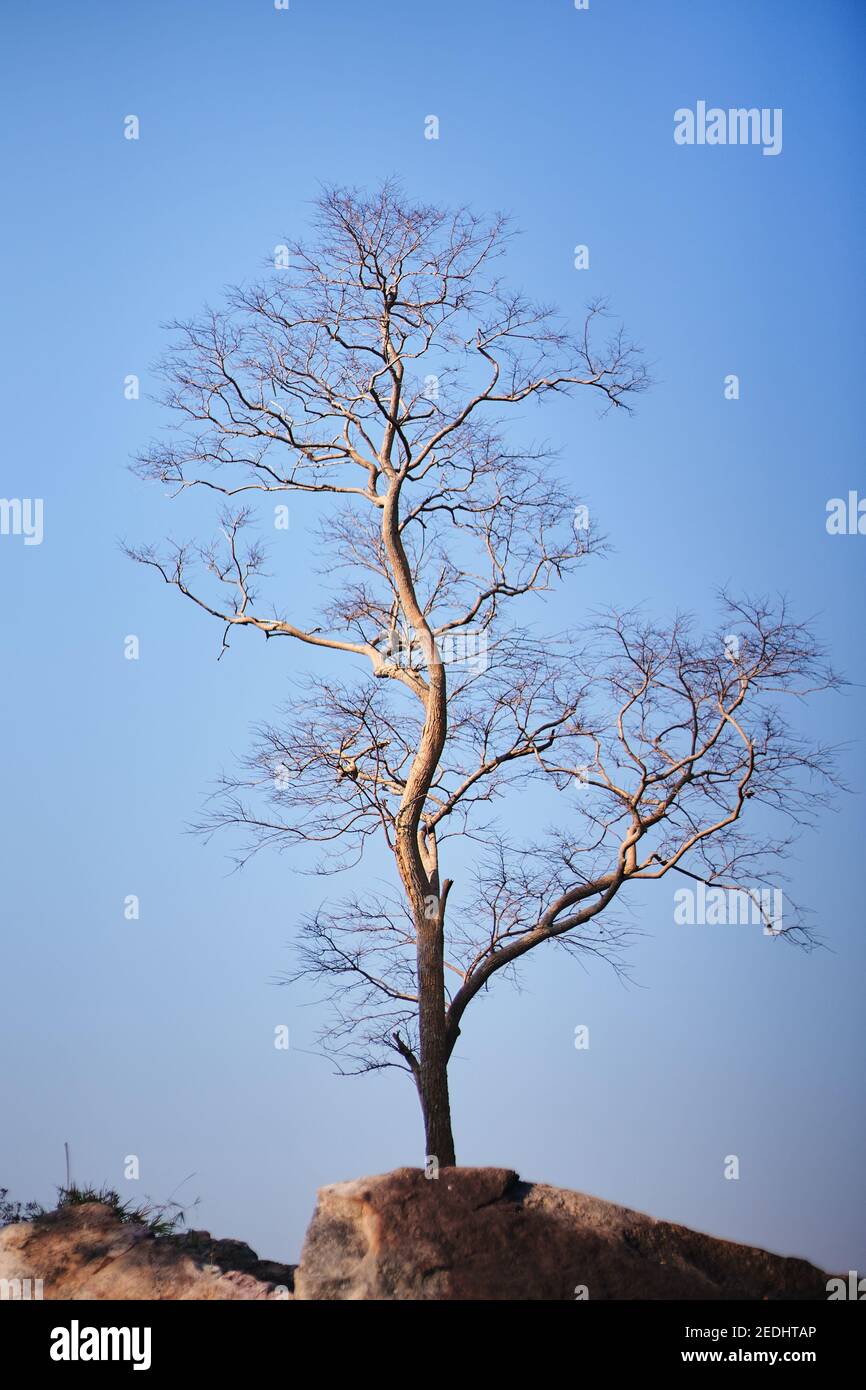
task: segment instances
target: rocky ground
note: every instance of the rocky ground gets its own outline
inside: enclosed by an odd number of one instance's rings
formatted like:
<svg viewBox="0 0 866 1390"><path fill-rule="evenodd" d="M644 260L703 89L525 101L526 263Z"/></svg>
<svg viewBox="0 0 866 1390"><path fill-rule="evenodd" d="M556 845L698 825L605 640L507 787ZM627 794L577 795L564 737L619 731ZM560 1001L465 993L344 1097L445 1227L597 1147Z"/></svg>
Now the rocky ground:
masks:
<svg viewBox="0 0 866 1390"><path fill-rule="evenodd" d="M73 1206L0 1230L0 1281L41 1280L44 1299L548 1300L701 1299L826 1300L827 1276L807 1262L710 1237L577 1192L521 1181L512 1170L485 1168L443 1169L437 1179L427 1179L422 1169L406 1169L322 1188L297 1267L259 1259L244 1242L212 1239L208 1232L154 1236L146 1226L122 1221L108 1207L95 1202ZM16 1285L0 1285L13 1298Z"/></svg>

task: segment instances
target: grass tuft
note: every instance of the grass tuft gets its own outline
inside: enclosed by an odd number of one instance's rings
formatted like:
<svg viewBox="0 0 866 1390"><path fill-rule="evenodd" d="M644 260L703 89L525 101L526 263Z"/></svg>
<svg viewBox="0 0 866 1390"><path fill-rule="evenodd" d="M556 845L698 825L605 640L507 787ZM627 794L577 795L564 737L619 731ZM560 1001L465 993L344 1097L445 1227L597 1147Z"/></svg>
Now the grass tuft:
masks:
<svg viewBox="0 0 866 1390"><path fill-rule="evenodd" d="M108 1206L122 1223L134 1223L146 1226L153 1236L175 1235L186 1222L185 1210L180 1203L171 1200L156 1205L147 1200L137 1204L131 1199L124 1201L117 1191L105 1185L99 1187L73 1184L68 1187L58 1187L57 1210L88 1203L100 1203ZM0 1187L0 1228L13 1224L36 1221L47 1215L46 1209L34 1200L26 1203L9 1199L8 1189Z"/></svg>
<svg viewBox="0 0 866 1390"><path fill-rule="evenodd" d="M155 1237L174 1234L185 1222L185 1212L179 1203L171 1201L160 1204L153 1204L148 1201L136 1204L132 1199L122 1200L117 1191L104 1185L99 1188L91 1186L79 1186L74 1184L67 1188L58 1188L58 1209L95 1202L108 1205L122 1223L133 1223L145 1225Z"/></svg>
<svg viewBox="0 0 866 1390"><path fill-rule="evenodd" d="M8 1199L8 1189L0 1187L0 1228L12 1224L34 1221L44 1214L44 1208L38 1203L34 1201L24 1203Z"/></svg>

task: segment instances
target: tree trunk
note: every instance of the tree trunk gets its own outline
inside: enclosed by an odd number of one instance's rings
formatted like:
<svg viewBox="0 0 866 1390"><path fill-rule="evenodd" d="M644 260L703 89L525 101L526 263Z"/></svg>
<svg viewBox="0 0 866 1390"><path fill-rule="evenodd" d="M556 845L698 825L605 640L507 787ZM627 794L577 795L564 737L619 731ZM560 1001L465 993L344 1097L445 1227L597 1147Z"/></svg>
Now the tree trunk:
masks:
<svg viewBox="0 0 866 1390"><path fill-rule="evenodd" d="M416 1080L425 1126L426 1156L437 1160L440 1167L454 1166L456 1162L452 1130L447 1070L448 1054L445 1033L443 945L441 921L424 922L419 930L417 951L419 996L419 1064Z"/></svg>
<svg viewBox="0 0 866 1390"><path fill-rule="evenodd" d="M418 1079L418 1087L425 1127L425 1152L427 1159L435 1158L440 1167L455 1166L456 1161L451 1119L447 1069L447 1063L440 1058L429 1059L425 1062L422 1048Z"/></svg>
<svg viewBox="0 0 866 1390"><path fill-rule="evenodd" d="M399 518L400 474L390 486L384 503L382 527L383 541L390 560L400 604L424 653L427 679L415 688L424 708L424 723L418 746L407 776L395 825L395 853L398 869L415 920L419 1033L419 1056L415 1077L424 1118L427 1159L436 1159L440 1167L455 1165L448 1087L444 973L444 899L441 894L435 833L421 827L422 815L446 740L448 707L444 666L429 625L415 593L412 574L401 539ZM392 399L392 422L380 458L389 461L399 407L402 367L399 363Z"/></svg>
<svg viewBox="0 0 866 1390"><path fill-rule="evenodd" d="M435 1073L419 1079L419 1091L424 1115L426 1159L435 1158L440 1168L457 1165L452 1134L447 1072L443 1064Z"/></svg>

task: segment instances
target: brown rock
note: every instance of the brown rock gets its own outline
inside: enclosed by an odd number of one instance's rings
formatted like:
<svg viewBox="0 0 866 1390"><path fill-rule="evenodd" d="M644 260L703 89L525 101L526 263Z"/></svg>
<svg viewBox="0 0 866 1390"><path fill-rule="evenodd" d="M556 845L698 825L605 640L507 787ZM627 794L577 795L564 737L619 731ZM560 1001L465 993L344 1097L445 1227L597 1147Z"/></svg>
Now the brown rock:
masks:
<svg viewBox="0 0 866 1390"><path fill-rule="evenodd" d="M704 1235L580 1193L522 1182L510 1169L446 1168L432 1181L419 1169L406 1169L322 1188L295 1277L295 1297L304 1300L574 1300L582 1286L590 1299L826 1299L826 1275L808 1263Z"/></svg>
<svg viewBox="0 0 866 1390"><path fill-rule="evenodd" d="M42 1280L46 1299L108 1299L231 1300L293 1297L308 1300L505 1300L744 1299L825 1299L827 1276L810 1264L697 1233L584 1194L523 1182L510 1169L444 1168L437 1180L429 1180L421 1169L407 1169L323 1188L308 1231L299 1268L263 1261L242 1241L214 1240L206 1230L155 1238L144 1224L121 1221L110 1207L97 1203L69 1207L0 1231L0 1280Z"/></svg>
<svg viewBox="0 0 866 1390"><path fill-rule="evenodd" d="M111 1208L99 1202L67 1206L31 1222L11 1225L0 1231L0 1280L41 1280L44 1299L103 1300L249 1300L278 1299L292 1296L293 1267L259 1260L249 1246L236 1240L213 1240L207 1232L192 1231L182 1235L155 1237L144 1224L121 1221Z"/></svg>

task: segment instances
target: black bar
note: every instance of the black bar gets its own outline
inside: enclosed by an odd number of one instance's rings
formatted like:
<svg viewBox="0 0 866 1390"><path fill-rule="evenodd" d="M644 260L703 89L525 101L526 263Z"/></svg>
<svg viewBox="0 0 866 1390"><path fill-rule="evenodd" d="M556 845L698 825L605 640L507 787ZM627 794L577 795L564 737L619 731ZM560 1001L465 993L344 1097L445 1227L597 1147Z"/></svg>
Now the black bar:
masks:
<svg viewBox="0 0 866 1390"><path fill-rule="evenodd" d="M531 1356L539 1369L564 1355L575 1373L601 1361L607 1369L667 1370L679 1366L761 1366L768 1370L797 1364L825 1374L848 1366L863 1344L864 1314L843 1302L609 1302L548 1305L521 1303L518 1316L508 1303L428 1305L300 1303L288 1302L22 1302L0 1308L3 1359L14 1353L22 1371L48 1372L52 1378L124 1373L161 1376L176 1370L211 1376L250 1375L270 1364L289 1378L330 1379L344 1367L347 1374L389 1382L406 1377L412 1363L398 1359L402 1342L415 1361L420 1349L414 1335L435 1333L427 1369L432 1372L439 1354L448 1366L459 1354L450 1334L465 1332L475 1350L463 1370L484 1373L489 1364L520 1349ZM138 1339L116 1344L150 1363L134 1373L132 1360L52 1360L51 1350L88 1350L97 1341L86 1329L139 1329Z"/></svg>

